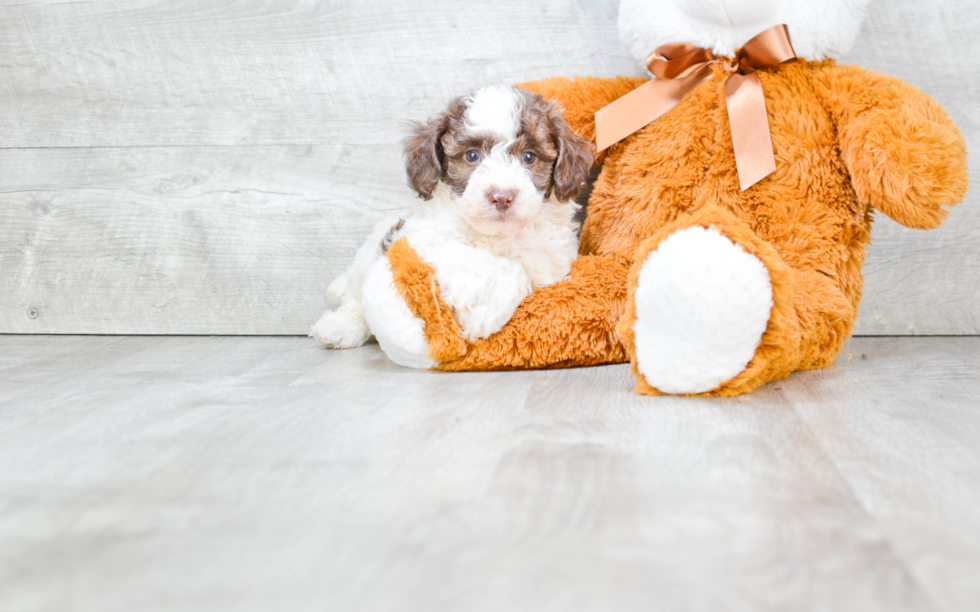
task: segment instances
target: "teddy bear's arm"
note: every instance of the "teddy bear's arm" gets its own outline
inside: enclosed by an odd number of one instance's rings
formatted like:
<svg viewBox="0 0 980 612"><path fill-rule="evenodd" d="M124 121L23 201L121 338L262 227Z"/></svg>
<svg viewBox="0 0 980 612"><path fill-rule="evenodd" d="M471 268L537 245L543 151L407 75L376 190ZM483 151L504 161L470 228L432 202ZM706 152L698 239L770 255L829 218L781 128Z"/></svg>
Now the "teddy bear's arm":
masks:
<svg viewBox="0 0 980 612"><path fill-rule="evenodd" d="M517 84L516 86L539 94L548 99L555 101L562 107L566 119L576 134L595 144L595 127L594 114L600 109L643 84L649 79L638 77L629 77L622 76L610 78L586 77L567 78L563 77L555 77L537 81ZM596 163L601 164L602 156Z"/></svg>
<svg viewBox="0 0 980 612"><path fill-rule="evenodd" d="M961 133L940 104L914 87L900 80L854 66L830 66L815 75L817 91L836 124L841 156L849 171L858 197L902 224L912 228L927 229L939 226L947 214L949 207L963 200L969 181L966 165L966 145Z"/></svg>

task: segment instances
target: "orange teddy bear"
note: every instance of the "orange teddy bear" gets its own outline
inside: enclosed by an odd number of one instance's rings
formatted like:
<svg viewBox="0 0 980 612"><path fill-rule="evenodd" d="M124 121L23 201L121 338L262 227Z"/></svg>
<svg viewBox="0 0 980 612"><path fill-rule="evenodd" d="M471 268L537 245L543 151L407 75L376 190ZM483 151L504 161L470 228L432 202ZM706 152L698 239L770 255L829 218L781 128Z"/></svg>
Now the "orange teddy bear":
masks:
<svg viewBox="0 0 980 612"><path fill-rule="evenodd" d="M619 25L625 42L640 59L663 43L689 42L713 60L701 65L703 80L663 115L599 154L601 170L590 198L577 260L568 279L533 292L501 331L484 340L464 341L449 308L440 300L432 269L402 240L388 251L396 291L423 324L429 357L443 370L481 370L580 366L631 361L639 392L649 394L738 395L796 371L830 365L853 330L862 289L862 269L874 208L911 229L940 226L950 206L963 200L968 184L965 141L940 104L901 80L833 61L847 50L859 31L867 0L834 0L815 4L788 0L719 0L710 6L690 0L623 0ZM763 93L776 169L745 190L740 185L726 91L739 47L759 32L777 23L787 23L798 59L756 70ZM647 78L554 78L519 86L559 102L577 134L596 143L596 112L643 85Z"/></svg>

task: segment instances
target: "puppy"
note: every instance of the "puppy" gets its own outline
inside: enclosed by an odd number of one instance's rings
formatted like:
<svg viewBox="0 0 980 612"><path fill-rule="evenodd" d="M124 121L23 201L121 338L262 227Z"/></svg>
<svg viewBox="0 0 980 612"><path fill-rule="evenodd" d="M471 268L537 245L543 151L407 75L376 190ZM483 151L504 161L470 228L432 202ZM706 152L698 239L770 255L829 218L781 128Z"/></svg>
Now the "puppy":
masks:
<svg viewBox="0 0 980 612"><path fill-rule="evenodd" d="M590 143L572 132L557 106L536 94L513 87L493 86L453 100L442 115L425 123L414 123L404 154L408 183L423 201L407 218L388 218L376 225L370 239L359 249L351 268L328 286L328 300L332 308L314 326L311 335L328 348L349 348L362 345L372 336L371 328L391 327L398 318L390 314L392 299L370 301L364 284L390 286L390 269L384 256L390 244L404 236L419 255L434 267L441 296L453 311L464 338L482 339L501 329L531 290L565 279L578 251L575 216L578 206L574 200L582 188L595 157ZM389 357L395 358L379 334L378 338Z"/></svg>

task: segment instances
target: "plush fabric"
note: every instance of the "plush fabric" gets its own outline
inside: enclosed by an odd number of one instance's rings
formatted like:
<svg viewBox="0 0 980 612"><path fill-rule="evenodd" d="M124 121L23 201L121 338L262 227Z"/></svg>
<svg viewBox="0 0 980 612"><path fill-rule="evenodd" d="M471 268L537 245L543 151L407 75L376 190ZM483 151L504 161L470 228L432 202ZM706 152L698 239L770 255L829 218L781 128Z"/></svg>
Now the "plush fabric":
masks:
<svg viewBox="0 0 980 612"><path fill-rule="evenodd" d="M751 37L774 25L787 24L792 34L794 48L798 56L814 60L842 57L850 50L858 34L870 0L621 0L618 18L619 37L641 65L649 53L659 44L682 41L709 48L719 55L730 56Z"/></svg>
<svg viewBox="0 0 980 612"><path fill-rule="evenodd" d="M773 305L769 323L750 362L742 372L702 395L736 395L799 370L830 365L853 329L862 288L861 268L875 208L910 228L932 228L940 225L950 206L962 200L968 185L965 144L958 130L938 103L913 87L894 78L832 61L798 61L760 72L776 160L776 172L744 192L739 189L725 100L723 68L715 66L715 75L665 115L600 155L602 170L594 186L581 236L580 257L569 279L531 294L501 332L481 342L463 343L453 336L445 312L419 311L431 343L430 356L446 370L569 366L616 362L631 358L639 393L659 394L638 371L632 326L637 318L633 301L640 266L661 241L674 232L691 226L712 227L764 263L771 281ZM560 102L574 131L594 142L594 112L643 83L644 78L551 78L519 86ZM411 261L410 246L397 257ZM430 281L418 279L415 291Z"/></svg>
<svg viewBox="0 0 980 612"><path fill-rule="evenodd" d="M492 370L581 366L628 361L628 356L614 329L625 307L627 267L623 262L607 257L581 257L573 265L569 279L537 290L523 302L515 315L502 330L486 339L469 342L459 338L459 328L449 308L441 299L433 268L419 258L407 241L403 239L393 244L388 254L397 288L415 316L425 321L424 333L430 346L429 354L443 370Z"/></svg>

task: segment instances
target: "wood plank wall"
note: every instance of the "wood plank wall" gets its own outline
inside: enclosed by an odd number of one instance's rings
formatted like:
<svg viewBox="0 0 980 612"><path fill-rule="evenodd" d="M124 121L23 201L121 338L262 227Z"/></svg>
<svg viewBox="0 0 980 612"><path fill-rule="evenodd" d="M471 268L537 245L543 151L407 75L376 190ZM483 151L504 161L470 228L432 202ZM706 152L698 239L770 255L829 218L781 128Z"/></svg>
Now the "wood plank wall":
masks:
<svg viewBox="0 0 980 612"><path fill-rule="evenodd" d="M324 288L349 262L371 224L388 212L412 205L412 195L404 185L399 146L407 121L431 116L449 97L492 83L521 81L549 76L641 74L617 39L615 2L587 0L469 2L368 0L246 0L61 2L22 0L0 3L0 333L304 334L325 306ZM973 191L940 231L908 231L880 215L865 270L867 281L858 334L980 334L980 199ZM969 1L878 0L849 60L906 79L942 101L966 133L971 150L980 145L980 16Z"/></svg>

